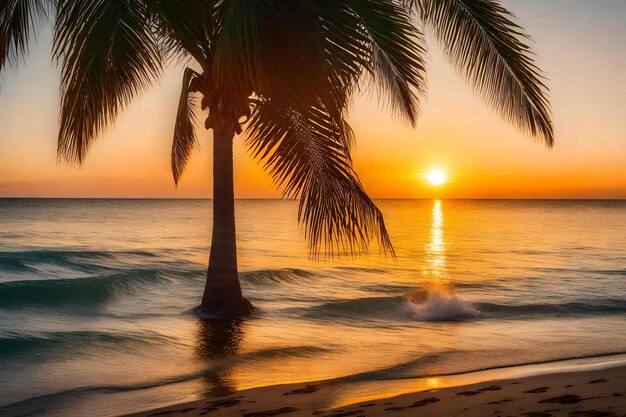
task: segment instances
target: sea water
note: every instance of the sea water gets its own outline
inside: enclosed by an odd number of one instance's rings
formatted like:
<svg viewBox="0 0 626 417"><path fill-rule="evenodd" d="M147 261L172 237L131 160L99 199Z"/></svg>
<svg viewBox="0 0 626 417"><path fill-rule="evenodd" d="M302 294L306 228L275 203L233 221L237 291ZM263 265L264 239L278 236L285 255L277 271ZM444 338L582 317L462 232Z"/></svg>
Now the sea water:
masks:
<svg viewBox="0 0 626 417"><path fill-rule="evenodd" d="M0 199L0 416L37 415L113 415L196 398L206 394L220 395L251 387L332 378L371 381L456 373L495 367L626 352L626 201L564 201L378 200L396 251L396 258L381 256L374 244L367 256L311 260L296 217L297 203L273 200L239 200L236 205L240 277L245 295L257 308L250 319L227 323L206 322L193 312L202 295L211 233L211 200L102 200Z"/></svg>

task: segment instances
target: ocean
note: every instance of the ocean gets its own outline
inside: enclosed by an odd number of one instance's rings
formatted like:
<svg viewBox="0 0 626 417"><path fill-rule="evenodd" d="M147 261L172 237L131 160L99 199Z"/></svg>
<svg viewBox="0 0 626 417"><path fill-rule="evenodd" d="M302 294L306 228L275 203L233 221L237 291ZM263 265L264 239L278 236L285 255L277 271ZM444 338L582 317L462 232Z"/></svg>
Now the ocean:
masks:
<svg viewBox="0 0 626 417"><path fill-rule="evenodd" d="M395 380L573 358L626 353L626 201L468 200L378 200L395 247L397 258L383 257L374 243L366 256L310 260L301 228L296 223L296 202L273 200L237 200L236 207L240 276L245 296L258 308L250 319L228 323L206 322L194 312L202 294L211 233L211 200L17 199L0 199L0 416L42 415L59 416L113 415L197 398L208 393L220 395L251 387L334 378L369 381Z"/></svg>

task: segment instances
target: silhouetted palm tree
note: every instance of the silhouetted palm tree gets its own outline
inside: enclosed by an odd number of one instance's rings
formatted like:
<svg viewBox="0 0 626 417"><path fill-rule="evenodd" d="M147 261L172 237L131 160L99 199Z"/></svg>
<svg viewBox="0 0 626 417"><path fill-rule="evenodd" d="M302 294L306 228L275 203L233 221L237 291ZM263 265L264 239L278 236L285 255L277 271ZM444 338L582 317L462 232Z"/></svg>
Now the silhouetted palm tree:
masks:
<svg viewBox="0 0 626 417"><path fill-rule="evenodd" d="M381 214L366 193L352 167L350 151L354 136L346 120L349 99L368 80L376 85L391 109L414 126L419 112L419 95L425 91L425 50L421 28L412 17L413 10L421 22L431 26L453 62L503 117L552 146L553 135L545 88L519 28L496 0L103 0L4 0L0 6L0 69L26 52L29 36L42 17L54 16L54 55L62 64L62 103L58 144L59 155L69 161L81 163L90 144L130 100L157 80L166 60L172 57L191 64L185 69L172 147L172 171L177 183L197 140L195 135L196 107L193 100L199 97L202 110L208 112L204 125L213 131L214 162L213 233L206 284L201 309L215 317L230 318L247 314L251 306L242 295L237 273L232 157L233 137L243 132L248 149L262 162L286 197L299 199L298 218L304 225L312 253L357 253L366 250L370 239L376 236L383 251L394 253Z"/></svg>

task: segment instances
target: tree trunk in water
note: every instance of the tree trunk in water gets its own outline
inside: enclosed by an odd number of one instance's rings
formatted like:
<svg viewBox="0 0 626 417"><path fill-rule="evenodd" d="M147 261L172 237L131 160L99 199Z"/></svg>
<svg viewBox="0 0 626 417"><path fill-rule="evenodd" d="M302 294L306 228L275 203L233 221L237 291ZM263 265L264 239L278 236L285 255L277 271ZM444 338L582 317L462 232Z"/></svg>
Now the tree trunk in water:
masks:
<svg viewBox="0 0 626 417"><path fill-rule="evenodd" d="M234 202L233 163L233 142L234 132L214 130L213 187L213 230L206 284L200 309L211 317L218 319L233 319L248 315L252 308L251 304L243 297L238 276Z"/></svg>

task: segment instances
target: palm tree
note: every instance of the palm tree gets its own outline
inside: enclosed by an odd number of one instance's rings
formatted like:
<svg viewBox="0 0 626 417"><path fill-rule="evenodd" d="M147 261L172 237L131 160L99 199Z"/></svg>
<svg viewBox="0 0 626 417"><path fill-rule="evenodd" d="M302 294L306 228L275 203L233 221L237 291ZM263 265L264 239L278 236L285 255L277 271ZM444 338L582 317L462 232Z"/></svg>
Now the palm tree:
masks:
<svg viewBox="0 0 626 417"><path fill-rule="evenodd" d="M392 111L414 126L420 110L420 97L425 90L425 52L422 24L430 26L455 65L503 117L551 146L554 140L545 85L525 42L526 37L509 12L495 0L188 0L182 1L154 0L5 0L0 6L0 70L23 55L38 23L54 16L54 55L62 65L62 101L57 153L67 161L82 163L90 144L128 102L157 80L168 58L191 65L185 69L172 146L172 172L177 184L193 149L198 145L195 133L198 98L207 129L213 129L213 233L206 284L200 309L216 318L232 318L248 314L252 305L242 296L237 270L232 157L234 136L243 133L249 150L264 166L286 197L299 200L298 220L303 224L312 255L365 252L371 239L376 237L383 252L394 254L381 212L367 195L352 166L350 152L354 137L346 118L351 97L367 82L374 84Z"/></svg>

